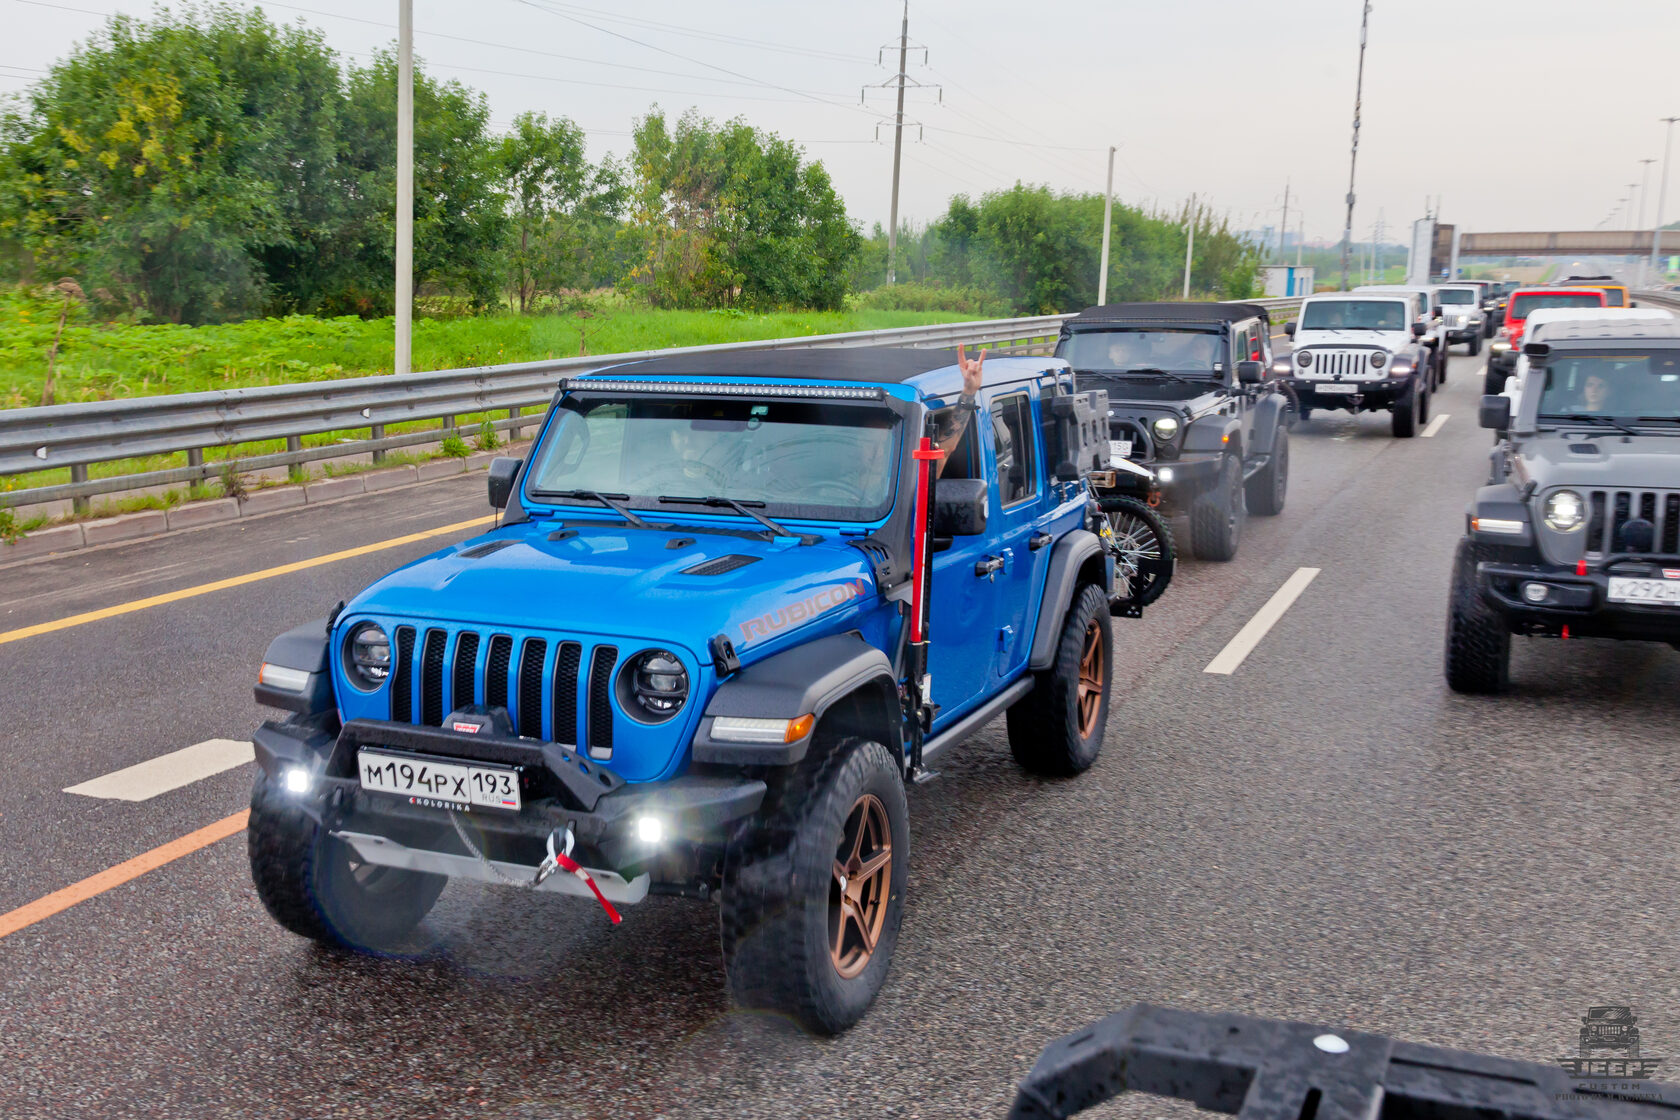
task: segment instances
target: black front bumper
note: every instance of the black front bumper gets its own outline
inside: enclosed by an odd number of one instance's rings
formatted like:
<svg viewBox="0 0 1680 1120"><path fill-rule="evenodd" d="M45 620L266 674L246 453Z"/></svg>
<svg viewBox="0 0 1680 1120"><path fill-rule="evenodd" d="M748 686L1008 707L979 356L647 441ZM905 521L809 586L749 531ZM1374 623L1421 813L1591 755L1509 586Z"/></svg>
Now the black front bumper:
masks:
<svg viewBox="0 0 1680 1120"><path fill-rule="evenodd" d="M1297 377L1286 379L1301 407L1317 409L1344 409L1351 412L1382 411L1391 409L1412 391L1417 376L1415 372L1400 377L1356 382L1360 390L1354 394L1321 391L1317 386L1325 383Z"/></svg>
<svg viewBox="0 0 1680 1120"><path fill-rule="evenodd" d="M1611 602L1608 596L1610 575L1661 578L1661 574L1647 569L1592 570L1580 575L1577 570L1538 563L1481 562L1477 570L1477 589L1483 600L1501 613L1514 633L1548 636L1570 636L1670 642L1680 641L1680 607ZM1536 604L1524 597L1523 586L1532 583L1547 587L1547 597Z"/></svg>
<svg viewBox="0 0 1680 1120"><path fill-rule="evenodd" d="M683 879L695 863L681 855L717 849L726 841L734 823L757 812L767 791L766 782L732 773L690 773L659 782L627 783L607 769L559 744L465 734L438 728L368 720L353 721L340 730L318 719L263 722L253 737L257 763L274 780L293 767L310 775L308 792L296 795L301 809L328 830L379 835L411 847L465 854L446 810L436 802L361 788L356 753L363 747L417 754L454 762L483 762L515 766L519 769L522 806L518 811L479 807L454 809L470 821L486 857L534 866L546 855L546 839L556 829L571 829L579 847L579 862L629 873L665 868L669 879ZM636 821L646 814L662 821L666 836L655 850L635 836Z"/></svg>

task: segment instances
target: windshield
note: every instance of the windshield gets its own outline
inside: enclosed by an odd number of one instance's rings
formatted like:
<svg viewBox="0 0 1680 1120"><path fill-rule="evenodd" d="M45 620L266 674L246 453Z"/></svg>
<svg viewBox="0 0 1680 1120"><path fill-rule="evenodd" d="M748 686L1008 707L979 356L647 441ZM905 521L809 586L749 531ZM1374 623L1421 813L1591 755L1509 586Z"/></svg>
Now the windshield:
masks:
<svg viewBox="0 0 1680 1120"><path fill-rule="evenodd" d="M1545 367L1545 378L1539 410L1540 418L1560 418L1578 414L1602 415L1628 421L1640 419L1680 420L1680 348L1643 352L1618 352L1610 354L1554 354Z"/></svg>
<svg viewBox="0 0 1680 1120"><path fill-rule="evenodd" d="M1509 302L1508 317L1517 320L1524 320L1535 310L1551 307L1593 307L1604 306L1603 296L1599 291L1589 291L1566 293L1539 293L1516 296Z"/></svg>
<svg viewBox="0 0 1680 1120"><path fill-rule="evenodd" d="M630 507L657 507L659 497L721 497L763 505L771 515L824 520L867 521L883 518L891 509L898 442L896 417L883 407L776 399L573 398L564 401L536 449L527 491L536 502L574 501L580 505L599 505L586 498L563 499L556 494L587 490L627 496Z"/></svg>
<svg viewBox="0 0 1680 1120"><path fill-rule="evenodd" d="M1476 303L1476 292L1471 289L1443 289L1438 292L1438 301L1444 305L1459 305Z"/></svg>
<svg viewBox="0 0 1680 1120"><path fill-rule="evenodd" d="M1074 369L1102 372L1120 372L1155 369L1182 375L1208 377L1221 374L1216 365L1222 365L1223 337L1220 332L1201 329L1126 329L1109 331L1082 331L1067 338L1060 354Z"/></svg>
<svg viewBox="0 0 1680 1120"><path fill-rule="evenodd" d="M1402 331L1407 329L1406 304L1402 301L1390 299L1386 300L1325 300L1307 303L1301 317L1300 330L1365 330Z"/></svg>

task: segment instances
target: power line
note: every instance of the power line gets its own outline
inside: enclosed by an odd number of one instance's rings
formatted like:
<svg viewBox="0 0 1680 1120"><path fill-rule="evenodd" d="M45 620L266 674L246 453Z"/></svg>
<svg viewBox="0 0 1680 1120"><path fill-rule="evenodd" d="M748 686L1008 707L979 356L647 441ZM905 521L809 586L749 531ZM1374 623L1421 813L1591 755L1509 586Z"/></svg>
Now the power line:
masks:
<svg viewBox="0 0 1680 1120"><path fill-rule="evenodd" d="M665 31L691 37L764 50L852 63L867 61L860 57L818 49L730 35L706 29L664 23L643 18L610 13L576 5L555 3L555 8L563 8L575 14L580 12L603 22L619 23Z"/></svg>

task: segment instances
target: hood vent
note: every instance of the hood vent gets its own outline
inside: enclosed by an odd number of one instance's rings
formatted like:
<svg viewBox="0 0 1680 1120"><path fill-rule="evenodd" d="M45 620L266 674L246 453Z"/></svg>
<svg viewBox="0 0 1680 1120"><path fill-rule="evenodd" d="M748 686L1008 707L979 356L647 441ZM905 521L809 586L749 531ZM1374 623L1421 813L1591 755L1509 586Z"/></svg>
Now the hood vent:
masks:
<svg viewBox="0 0 1680 1120"><path fill-rule="evenodd" d="M1569 450L1573 453L1587 455L1598 455L1599 449L1597 445L1589 443L1577 443L1569 445Z"/></svg>
<svg viewBox="0 0 1680 1120"><path fill-rule="evenodd" d="M758 561L760 557L741 554L730 554L711 559L682 570L681 574L701 576L714 576L724 574Z"/></svg>
<svg viewBox="0 0 1680 1120"><path fill-rule="evenodd" d="M457 555L462 558L473 559L479 559L511 546L516 542L512 540L499 540L481 544L465 550L460 551Z"/></svg>

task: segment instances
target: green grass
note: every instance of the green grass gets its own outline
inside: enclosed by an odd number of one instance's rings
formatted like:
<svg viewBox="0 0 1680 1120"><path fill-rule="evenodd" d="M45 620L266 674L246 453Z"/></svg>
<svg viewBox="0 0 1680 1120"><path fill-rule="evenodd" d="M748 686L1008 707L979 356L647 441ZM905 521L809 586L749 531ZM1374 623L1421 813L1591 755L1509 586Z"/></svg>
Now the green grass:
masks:
<svg viewBox="0 0 1680 1120"><path fill-rule="evenodd" d="M391 372L393 325L391 319L288 317L200 327L98 323L77 308L72 313L59 349L54 398L59 403L313 381ZM761 314L640 310L609 305L586 319L572 314L423 319L414 324L413 365L418 371L576 356L582 347L594 354L960 321L962 313L930 311L784 312ZM0 294L0 408L20 408L41 403L49 351L58 322L59 303L13 291Z"/></svg>

